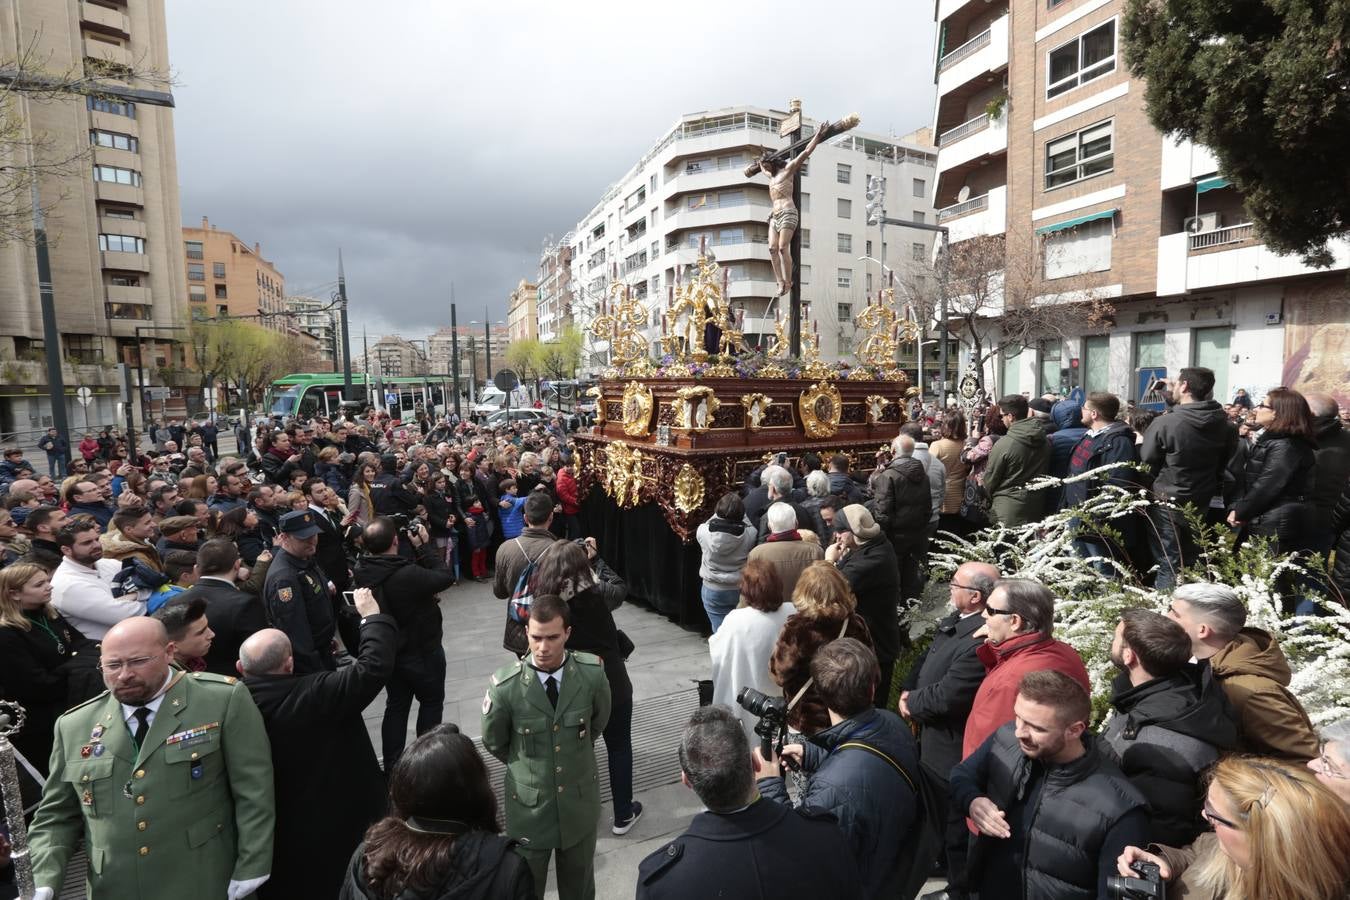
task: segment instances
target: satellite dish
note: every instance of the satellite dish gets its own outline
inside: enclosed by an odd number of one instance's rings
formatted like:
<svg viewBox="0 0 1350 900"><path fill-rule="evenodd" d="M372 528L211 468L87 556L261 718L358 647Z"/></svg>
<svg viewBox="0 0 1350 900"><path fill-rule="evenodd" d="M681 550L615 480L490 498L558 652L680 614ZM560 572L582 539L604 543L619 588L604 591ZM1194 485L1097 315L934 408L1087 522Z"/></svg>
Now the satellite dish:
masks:
<svg viewBox="0 0 1350 900"><path fill-rule="evenodd" d="M958 202L964 203L970 198L971 191L968 185L963 185L959 191L957 197Z"/></svg>

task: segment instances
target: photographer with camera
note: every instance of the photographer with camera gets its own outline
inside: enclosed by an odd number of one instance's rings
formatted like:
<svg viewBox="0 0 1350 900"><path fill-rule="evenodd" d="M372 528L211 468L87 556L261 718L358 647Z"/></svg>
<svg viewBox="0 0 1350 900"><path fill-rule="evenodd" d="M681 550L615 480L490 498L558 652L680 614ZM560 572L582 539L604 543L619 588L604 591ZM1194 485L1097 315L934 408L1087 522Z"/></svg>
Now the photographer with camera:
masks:
<svg viewBox="0 0 1350 900"><path fill-rule="evenodd" d="M1014 720L1001 726L951 772L951 799L958 808L966 810L977 832L969 855L967 884L981 897L1013 896L1081 900L1107 896L1107 879L1116 868L1115 861L1125 847L1143 840L1147 833L1146 802L1086 730L1092 712L1088 692L1077 680L1057 670L1041 669L1022 676L1014 704Z"/></svg>
<svg viewBox="0 0 1350 900"><path fill-rule="evenodd" d="M1211 773L1202 812L1213 831L1202 835L1186 849L1150 844L1148 852L1136 845L1126 846L1115 864L1121 878L1110 878L1109 898L1162 898L1167 881L1166 896L1204 900L1344 900L1350 880L1350 808L1306 769L1259 757L1230 756L1220 760Z"/></svg>
<svg viewBox="0 0 1350 900"><path fill-rule="evenodd" d="M858 870L833 816L822 810L793 809L762 797L756 790L755 776L765 771L759 759L752 755L740 721L728 707L716 705L698 709L691 718L679 747L681 783L694 791L707 810L696 815L685 833L647 856L638 867L637 900L697 897L829 897L852 898L859 896Z"/></svg>
<svg viewBox="0 0 1350 900"><path fill-rule="evenodd" d="M399 628L394 670L386 687L386 705L381 728L384 769L389 772L405 747L407 724L414 698L419 706L415 733L420 736L442 722L445 690L446 661L442 640L442 617L437 595L453 584L453 575L441 565L442 559L424 526L418 524L404 531L389 517L376 517L361 533L365 554L358 559L354 575L354 585L373 589L383 611L393 617ZM416 563L399 554L403 535L412 548Z"/></svg>
<svg viewBox="0 0 1350 900"><path fill-rule="evenodd" d="M811 736L807 743L783 746L782 759L809 776L798 806L829 811L837 815L859 869L862 890L852 896L871 898L894 898L898 893L903 871L902 854L912 853L924 818L918 788L918 753L910 730L894 712L872 708L880 674L875 653L857 639L843 638L828 643L811 659L811 679L829 714L830 727ZM786 805L790 803L778 761L771 752L765 759L762 745L753 751L760 774L758 786L762 796Z"/></svg>

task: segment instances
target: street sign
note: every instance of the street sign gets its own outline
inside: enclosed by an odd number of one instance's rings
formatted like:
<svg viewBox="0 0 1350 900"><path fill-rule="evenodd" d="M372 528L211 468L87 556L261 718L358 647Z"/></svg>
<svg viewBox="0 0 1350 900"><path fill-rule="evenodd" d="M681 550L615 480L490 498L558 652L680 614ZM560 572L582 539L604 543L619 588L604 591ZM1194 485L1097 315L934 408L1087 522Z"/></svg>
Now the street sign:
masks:
<svg viewBox="0 0 1350 900"><path fill-rule="evenodd" d="M85 386L80 386L76 391L76 398L81 405L87 407L91 402L93 395L91 389Z"/></svg>
<svg viewBox="0 0 1350 900"><path fill-rule="evenodd" d="M1137 370L1136 391L1138 399L1136 403L1137 407L1160 412L1164 411L1166 407L1166 398L1163 390L1159 390L1159 383L1167 378L1167 367L1142 367Z"/></svg>
<svg viewBox="0 0 1350 900"><path fill-rule="evenodd" d="M519 387L520 383L518 376L513 370L507 369L501 369L494 376L493 381L495 386L500 390L508 394L512 391Z"/></svg>

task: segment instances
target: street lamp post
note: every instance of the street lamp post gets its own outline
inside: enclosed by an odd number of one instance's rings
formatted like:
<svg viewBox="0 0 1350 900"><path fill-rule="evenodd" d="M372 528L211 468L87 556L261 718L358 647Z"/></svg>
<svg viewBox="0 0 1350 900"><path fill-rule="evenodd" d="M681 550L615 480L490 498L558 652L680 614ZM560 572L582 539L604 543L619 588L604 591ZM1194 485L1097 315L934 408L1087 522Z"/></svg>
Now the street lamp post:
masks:
<svg viewBox="0 0 1350 900"><path fill-rule="evenodd" d="M167 325L152 325L150 326L136 326L134 330L137 353L137 381L138 397L143 405L142 412L144 417L145 390L143 356L143 348L141 338L142 332L165 331L180 331L187 330L185 326ZM127 418L128 446L134 451L137 447L134 426L133 403L128 403Z"/></svg>
<svg viewBox="0 0 1350 900"><path fill-rule="evenodd" d="M457 314L456 305L452 300L451 304L451 342L452 358L451 362L453 378L454 410L457 418L461 418L459 354L457 331ZM451 290L453 298L453 283Z"/></svg>

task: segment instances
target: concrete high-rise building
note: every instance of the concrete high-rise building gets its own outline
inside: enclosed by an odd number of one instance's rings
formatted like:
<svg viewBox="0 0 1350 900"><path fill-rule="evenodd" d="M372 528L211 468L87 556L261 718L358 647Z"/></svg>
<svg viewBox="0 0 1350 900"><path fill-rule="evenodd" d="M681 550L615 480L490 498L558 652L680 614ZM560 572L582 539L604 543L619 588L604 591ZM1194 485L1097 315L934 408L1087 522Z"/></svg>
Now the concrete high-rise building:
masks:
<svg viewBox="0 0 1350 900"><path fill-rule="evenodd" d="M169 342L184 335L169 329L186 323L186 287L181 264L179 191L171 107L82 95L31 103L15 90L0 116L6 135L0 158L5 171L23 171L29 164L28 147L37 144L38 165L73 159L63 172L43 171L38 178L39 206L49 209L47 228L56 316L65 366L67 416L72 432L116 422L120 389L115 364L136 362L139 326L148 383L173 385L165 402L170 413L184 411L183 386L196 383L184 373L184 344ZM172 103L162 87L140 78L150 72L170 72L163 0L141 3L16 0L6 6L0 26L0 57L12 61L25 54L53 73L82 70L113 85L160 92L159 102ZM43 357L44 342L35 251L31 243L19 239L0 248L0 432L26 436L51 424L51 399ZM94 398L83 409L72 396L80 386L90 388Z"/></svg>
<svg viewBox="0 0 1350 900"><path fill-rule="evenodd" d="M340 371L342 367L339 327L341 311L329 300L297 295L285 297L283 301L283 309L291 314L286 321L301 332L314 338L317 357L322 363L321 371Z"/></svg>
<svg viewBox="0 0 1350 900"><path fill-rule="evenodd" d="M423 341L412 341L396 335L386 335L370 346L369 358L360 360L362 366L354 367L368 372L371 377L403 377L429 375L427 352Z"/></svg>
<svg viewBox="0 0 1350 900"><path fill-rule="evenodd" d="M1119 37L1125 0L938 0L936 133L939 146L935 205L954 245L979 235L1003 236L1007 267L1035 268L1030 302L1055 302L1072 283L1066 298L1103 297L1115 307L1111 318L1067 334L1051 332L1003 348L986 368L986 383L1000 393L1062 391L1075 387L1110 391L1127 400L1139 400L1152 377L1190 365L1208 366L1217 372L1216 398L1226 402L1239 387L1258 397L1273 385L1328 391L1350 398L1343 347L1350 309L1344 271L1350 264L1350 244L1334 241L1335 270L1315 270L1266 249L1250 222L1241 192L1228 181L1207 148L1158 133L1145 114L1145 84L1127 73Z"/></svg>
<svg viewBox="0 0 1350 900"><path fill-rule="evenodd" d="M523 279L509 295L507 303L507 326L511 340L535 339L539 336L537 307L538 301L538 286Z"/></svg>
<svg viewBox="0 0 1350 900"><path fill-rule="evenodd" d="M272 330L283 332L296 330L295 320L278 314L286 311L284 277L273 264L262 256L260 243L249 245L231 232L214 227L205 216L200 227L183 227L182 232L184 265L188 290L190 316L195 321L221 316L246 317Z"/></svg>
<svg viewBox="0 0 1350 900"><path fill-rule="evenodd" d="M571 260L573 235L571 231L558 242L547 241L540 259L537 306L538 336L544 342L556 340L562 331L573 323L571 280L572 275Z"/></svg>
<svg viewBox="0 0 1350 900"><path fill-rule="evenodd" d="M616 277L647 303L649 340L660 336L660 317L678 268L686 279L703 241L727 273L729 303L742 312L747 342L761 346L776 329L769 303L776 290L769 254L767 221L771 208L765 176L746 177L742 169L766 149L779 149L788 143L778 132L787 113L749 106L684 115L601 199L571 232L571 307L579 326L588 325ZM823 360L852 357L855 323L869 296L885 286L879 261L898 271L931 255L932 233L888 226L883 240L881 227L868 224L865 195L869 177L885 178L888 217L931 223L936 154L925 131L899 139L856 129L821 144L803 170L801 212L803 329L818 329ZM603 366L608 347L602 342L589 341L582 368L594 372ZM804 120L807 135L814 129L814 119ZM777 308L787 317L786 298Z"/></svg>

